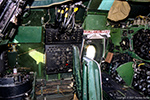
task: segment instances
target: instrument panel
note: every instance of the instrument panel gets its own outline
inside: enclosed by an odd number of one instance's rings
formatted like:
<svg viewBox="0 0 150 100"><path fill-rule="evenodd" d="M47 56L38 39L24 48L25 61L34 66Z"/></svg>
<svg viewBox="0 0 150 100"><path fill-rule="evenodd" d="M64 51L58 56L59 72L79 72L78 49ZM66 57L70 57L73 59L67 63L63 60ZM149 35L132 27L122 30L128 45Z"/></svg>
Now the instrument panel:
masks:
<svg viewBox="0 0 150 100"><path fill-rule="evenodd" d="M45 37L46 41L45 39L46 43L45 41L46 44L51 44L56 43L54 44L59 43L81 43L82 41L83 29L78 29L71 32L65 32L63 33L59 32L59 29L48 28L47 30L46 28L46 39Z"/></svg>
<svg viewBox="0 0 150 100"><path fill-rule="evenodd" d="M47 45L45 46L46 52L46 70L47 74L59 73L64 72L72 72L73 64L73 49L72 45L68 44L60 45L61 44L57 45Z"/></svg>

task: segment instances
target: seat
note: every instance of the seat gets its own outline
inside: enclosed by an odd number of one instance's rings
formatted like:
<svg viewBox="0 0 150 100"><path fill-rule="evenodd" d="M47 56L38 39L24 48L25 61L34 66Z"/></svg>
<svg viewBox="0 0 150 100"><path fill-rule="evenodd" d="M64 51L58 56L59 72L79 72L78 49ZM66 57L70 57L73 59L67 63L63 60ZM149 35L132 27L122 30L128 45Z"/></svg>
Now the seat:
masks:
<svg viewBox="0 0 150 100"><path fill-rule="evenodd" d="M73 56L74 56L73 59L73 73L76 85L77 95L78 98L81 98L81 100L103 100L102 91L102 85L101 70L100 66L96 61L86 57L84 56L82 59L82 63L79 56L79 48L77 46L73 46L73 51L74 49Z"/></svg>

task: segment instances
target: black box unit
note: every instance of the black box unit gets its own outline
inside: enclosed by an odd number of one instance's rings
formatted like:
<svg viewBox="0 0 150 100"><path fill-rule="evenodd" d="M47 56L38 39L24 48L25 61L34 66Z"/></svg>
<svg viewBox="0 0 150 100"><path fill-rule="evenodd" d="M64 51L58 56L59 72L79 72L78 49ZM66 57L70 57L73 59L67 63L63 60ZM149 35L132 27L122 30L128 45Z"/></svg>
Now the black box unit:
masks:
<svg viewBox="0 0 150 100"><path fill-rule="evenodd" d="M74 30L71 32L60 32L57 27L57 29L52 28L47 28L46 30L45 43L47 44L51 44L62 43L60 44L67 43L72 43L73 44L78 43L82 43L83 29L78 29Z"/></svg>
<svg viewBox="0 0 150 100"><path fill-rule="evenodd" d="M71 44L62 44L60 45L45 45L46 61L46 73L49 74L59 73L66 72L72 72L73 64L73 49Z"/></svg>

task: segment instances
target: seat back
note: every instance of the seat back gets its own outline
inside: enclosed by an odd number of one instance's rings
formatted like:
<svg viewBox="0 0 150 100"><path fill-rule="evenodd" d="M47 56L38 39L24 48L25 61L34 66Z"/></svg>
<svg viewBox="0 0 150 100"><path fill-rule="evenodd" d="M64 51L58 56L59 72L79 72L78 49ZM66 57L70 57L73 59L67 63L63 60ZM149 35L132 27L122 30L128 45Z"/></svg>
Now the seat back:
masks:
<svg viewBox="0 0 150 100"><path fill-rule="evenodd" d="M83 100L103 100L102 89L102 85L101 70L99 64L94 60L92 60L86 57L83 57L83 69L82 78L83 76L82 81L82 92Z"/></svg>
<svg viewBox="0 0 150 100"><path fill-rule="evenodd" d="M83 57L82 68L81 67L81 62L79 54L79 50L77 46L73 46L73 51L74 49L73 56L74 56L73 59L73 73L75 81L76 85L75 83L77 95L77 96L79 99L80 100L103 100L102 91L102 85L101 70L100 65L94 60L90 59L86 57Z"/></svg>

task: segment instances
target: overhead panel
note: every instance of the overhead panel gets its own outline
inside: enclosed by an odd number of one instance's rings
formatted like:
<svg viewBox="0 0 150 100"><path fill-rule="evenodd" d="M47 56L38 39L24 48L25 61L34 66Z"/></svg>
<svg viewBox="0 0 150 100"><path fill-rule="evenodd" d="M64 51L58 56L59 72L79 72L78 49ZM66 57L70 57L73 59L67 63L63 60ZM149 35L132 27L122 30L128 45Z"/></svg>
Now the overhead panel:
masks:
<svg viewBox="0 0 150 100"><path fill-rule="evenodd" d="M99 5L98 10L110 10L111 7L114 1L115 0L103 0L101 4Z"/></svg>
<svg viewBox="0 0 150 100"><path fill-rule="evenodd" d="M97 9L102 1L103 0L90 0L89 2L88 9L91 10L97 10Z"/></svg>
<svg viewBox="0 0 150 100"><path fill-rule="evenodd" d="M34 0L33 4L32 2L31 8L36 8L49 7L53 5L57 5L60 4L71 1L73 0Z"/></svg>

